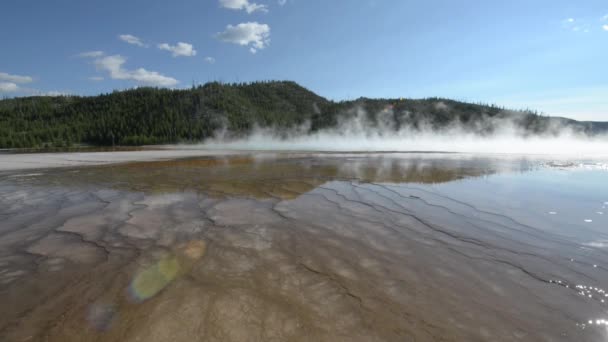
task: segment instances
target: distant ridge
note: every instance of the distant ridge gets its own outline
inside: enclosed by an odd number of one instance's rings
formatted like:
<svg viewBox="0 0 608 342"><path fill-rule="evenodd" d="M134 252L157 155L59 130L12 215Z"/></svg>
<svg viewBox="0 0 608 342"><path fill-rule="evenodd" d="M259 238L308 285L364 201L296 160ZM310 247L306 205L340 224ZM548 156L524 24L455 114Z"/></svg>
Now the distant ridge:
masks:
<svg viewBox="0 0 608 342"><path fill-rule="evenodd" d="M244 136L256 127L271 127L279 134L297 130L301 135L337 126L346 119L364 115L366 124L381 129L398 130L406 127L413 130L443 130L455 125L476 134L487 135L494 133L503 123L508 122L522 131L524 135L557 134L565 127L584 134L591 135L608 132L608 122L581 122L564 118L542 116L530 111L514 111L490 105L474 104L439 98L415 99L376 99L360 98L356 100L336 102L328 100L292 81L269 81L252 83L226 84L214 82L184 90L141 88L88 97L71 96L14 98L0 101L0 148L61 147L77 144L108 146L117 145L138 145L189 142L199 142L220 133L227 137Z"/></svg>

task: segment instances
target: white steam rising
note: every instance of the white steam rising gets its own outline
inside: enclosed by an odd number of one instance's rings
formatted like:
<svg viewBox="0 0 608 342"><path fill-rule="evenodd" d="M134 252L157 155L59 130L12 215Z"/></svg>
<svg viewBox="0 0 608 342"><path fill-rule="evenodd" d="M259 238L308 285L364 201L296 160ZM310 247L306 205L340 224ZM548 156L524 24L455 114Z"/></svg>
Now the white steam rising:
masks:
<svg viewBox="0 0 608 342"><path fill-rule="evenodd" d="M218 133L215 138L205 141L202 147L207 149L289 151L390 152L454 152L477 153L536 154L591 156L608 156L608 136L602 135L590 137L556 121L551 123L548 130L551 134L532 135L522 129L516 122L522 113L513 113L509 116L497 118L486 117L482 120L463 125L453 123L445 128L433 129L429 123L416 128L408 127L397 128L391 108L384 110L376 115L376 119L372 122L361 108L356 108L347 119L340 120L335 128L324 129L309 134L309 123L288 132L271 128L257 128L245 138L229 139L224 135L225 131ZM438 102L435 108L448 111L448 107L442 102ZM488 127L492 127L492 134L478 134Z"/></svg>

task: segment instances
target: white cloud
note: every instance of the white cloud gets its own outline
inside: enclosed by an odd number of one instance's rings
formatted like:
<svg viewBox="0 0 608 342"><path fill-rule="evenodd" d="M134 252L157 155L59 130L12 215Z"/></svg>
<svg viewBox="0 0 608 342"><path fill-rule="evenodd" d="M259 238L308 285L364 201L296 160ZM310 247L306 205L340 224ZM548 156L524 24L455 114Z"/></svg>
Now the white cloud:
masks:
<svg viewBox="0 0 608 342"><path fill-rule="evenodd" d="M104 78L100 76L91 76L93 77L89 77L89 80L97 82L105 80L104 79Z"/></svg>
<svg viewBox="0 0 608 342"><path fill-rule="evenodd" d="M220 6L228 9L237 10L244 10L250 14L257 11L264 12L268 12L268 7L265 5L253 3L250 3L249 0L219 0Z"/></svg>
<svg viewBox="0 0 608 342"><path fill-rule="evenodd" d="M97 58L94 62L96 66L99 70L103 70L109 73L110 78L120 80L131 80L143 85L165 87L169 87L177 85L179 81L171 77L166 76L154 71L149 71L143 68L139 68L134 70L128 70L123 68L123 66L126 62L126 58L120 55L113 55Z"/></svg>
<svg viewBox="0 0 608 342"><path fill-rule="evenodd" d="M576 32L590 33L590 28L588 24L583 21L584 22L577 21L576 19L572 18L569 18L562 20L562 28Z"/></svg>
<svg viewBox="0 0 608 342"><path fill-rule="evenodd" d="M562 25L563 28L576 31L578 28L574 18L568 18L561 21Z"/></svg>
<svg viewBox="0 0 608 342"><path fill-rule="evenodd" d="M216 38L217 38L225 42L231 43L243 46L249 46L252 53L255 53L259 50L263 49L269 45L270 41L270 27L265 24L260 24L256 22L248 22L246 23L241 23L235 26L229 25L227 26L225 31L216 34Z"/></svg>
<svg viewBox="0 0 608 342"><path fill-rule="evenodd" d="M278 0L278 4L281 6L284 6L286 4L287 0Z"/></svg>
<svg viewBox="0 0 608 342"><path fill-rule="evenodd" d="M192 44L182 42L178 42L177 45L173 46L166 43L160 44L158 46L159 49L168 51L172 52L173 57L177 57L182 56L191 57L196 55L197 51L194 49Z"/></svg>
<svg viewBox="0 0 608 342"><path fill-rule="evenodd" d="M15 92L23 90L19 85L20 84L30 83L33 82L33 78L29 76L25 76L9 74L4 72L0 72L0 92Z"/></svg>
<svg viewBox="0 0 608 342"><path fill-rule="evenodd" d="M608 14L604 15L601 19L601 20L606 21L608 21Z"/></svg>
<svg viewBox="0 0 608 342"><path fill-rule="evenodd" d="M135 36L128 34L121 34L123 35L119 35L119 39L130 44L135 45L141 47L147 47L147 45L142 42L141 39Z"/></svg>
<svg viewBox="0 0 608 342"><path fill-rule="evenodd" d="M10 82L0 82L0 92L15 92L19 90L20 89L18 85L16 83Z"/></svg>
<svg viewBox="0 0 608 342"><path fill-rule="evenodd" d="M210 64L214 64L216 62L215 58L211 57L206 57L205 56L204 61Z"/></svg>
<svg viewBox="0 0 608 342"><path fill-rule="evenodd" d="M9 83L17 83L15 84L29 83L33 81L33 78L29 76L12 75L7 73L1 72L0 73L0 81L5 81Z"/></svg>
<svg viewBox="0 0 608 342"><path fill-rule="evenodd" d="M602 28L603 30L608 31L608 25L603 25Z"/></svg>
<svg viewBox="0 0 608 342"><path fill-rule="evenodd" d="M78 55L80 57L87 58L91 58L100 57L104 55L104 52L102 51L86 51L88 52L83 52Z"/></svg>

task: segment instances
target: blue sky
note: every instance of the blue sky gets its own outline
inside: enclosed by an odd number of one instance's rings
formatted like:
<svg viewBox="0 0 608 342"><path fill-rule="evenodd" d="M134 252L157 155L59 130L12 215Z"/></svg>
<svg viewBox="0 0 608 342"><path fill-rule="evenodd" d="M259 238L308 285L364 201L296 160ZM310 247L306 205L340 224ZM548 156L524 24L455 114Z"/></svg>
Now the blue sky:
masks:
<svg viewBox="0 0 608 342"><path fill-rule="evenodd" d="M181 88L208 81L239 82L272 79L293 80L328 98L338 100L360 97L421 97L440 96L462 100L494 103L512 108L532 108L550 114L590 120L608 120L608 2L604 0L522 0L500 1L476 0L185 0L114 0L94 1L72 0L3 0L0 6L0 42L0 97L63 93L89 95L142 85L149 85Z"/></svg>

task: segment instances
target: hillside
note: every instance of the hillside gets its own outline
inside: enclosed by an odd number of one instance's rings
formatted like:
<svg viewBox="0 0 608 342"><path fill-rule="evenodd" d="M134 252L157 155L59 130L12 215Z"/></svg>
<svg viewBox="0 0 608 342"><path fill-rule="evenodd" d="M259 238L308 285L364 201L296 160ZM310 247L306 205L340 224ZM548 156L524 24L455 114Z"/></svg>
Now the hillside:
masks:
<svg viewBox="0 0 608 342"><path fill-rule="evenodd" d="M243 84L222 84L215 82L185 90L141 88L88 97L68 96L15 98L0 101L0 148L64 146L75 144L106 145L137 145L188 142L199 142L221 131L228 136L243 136L256 127L272 127L278 132L286 132L296 127L311 132L336 126L350 118L366 115L366 125L380 129L429 129L440 130L456 125L477 134L489 135L506 122L520 128L524 134L556 134L558 130L565 126L587 134L595 134L608 131L608 123L582 122L561 118L544 117L528 111L510 111L494 106L466 103L445 99L433 98L416 100L406 99L373 99L361 98L354 101L332 102L292 82L278 81Z"/></svg>

